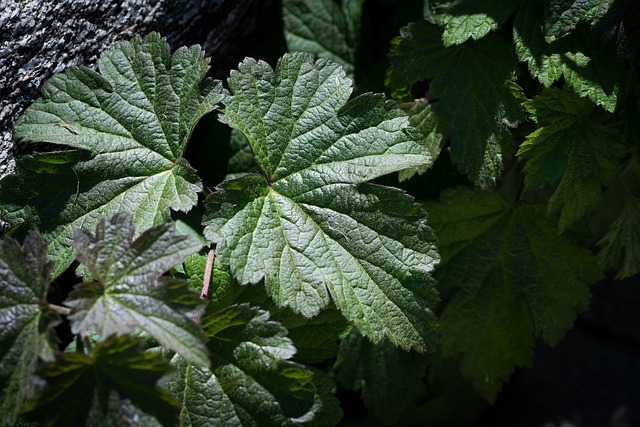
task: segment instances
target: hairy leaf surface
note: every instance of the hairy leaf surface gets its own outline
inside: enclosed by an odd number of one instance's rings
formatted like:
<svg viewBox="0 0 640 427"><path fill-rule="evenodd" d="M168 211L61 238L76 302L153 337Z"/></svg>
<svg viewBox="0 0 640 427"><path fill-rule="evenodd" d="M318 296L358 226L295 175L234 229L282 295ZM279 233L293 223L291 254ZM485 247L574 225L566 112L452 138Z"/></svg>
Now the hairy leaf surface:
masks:
<svg viewBox="0 0 640 427"><path fill-rule="evenodd" d="M71 244L73 230L78 227L93 227L102 216L125 210L135 213L135 223L139 232L169 219L170 209L187 211L195 204L202 185L195 172L182 157L188 138L199 119L214 108L221 97L219 86L202 80L209 66L200 47L182 48L170 56L167 43L156 34L150 34L143 41L139 38L117 43L114 48L103 53L98 62L99 73L85 68L72 68L52 78L45 86L42 97L30 107L15 125L14 136L19 139L54 143L85 150L83 154L59 154L55 156L33 156L26 164L19 164L17 174L2 181L0 204L3 218L13 224L24 223L24 230L38 228L49 247L49 256L57 262L53 275L57 276L70 265L73 259Z"/></svg>
<svg viewBox="0 0 640 427"><path fill-rule="evenodd" d="M203 366L209 366L204 333L191 319L200 302L197 294L189 289L187 283L161 275L181 262L190 254L199 250L202 246L199 241L191 237L176 234L170 223L152 227L134 240L135 229L130 213L119 213L109 219L103 218L97 223L95 235L86 229L77 229L73 242L77 259L89 268L96 281L81 283L71 294L66 303L74 309L69 317L73 334L95 327L99 335L104 337L115 333L126 334L137 328L145 330L167 348L174 350L191 362Z"/></svg>
<svg viewBox="0 0 640 427"><path fill-rule="evenodd" d="M392 66L388 71L385 84L391 88L394 96L401 100L411 100L411 87L417 82L431 77L427 97L434 101L430 104L438 120L438 131L450 140L452 160L481 187L492 187L502 171L502 158L512 153L513 139L508 129L524 118L519 93L510 82L515 78L516 59L510 45L496 35L489 35L478 41L445 49L441 40L442 29L422 21L403 28L399 37L393 40L389 56Z"/></svg>
<svg viewBox="0 0 640 427"><path fill-rule="evenodd" d="M518 59L527 63L531 75L539 80L545 87L549 87L563 76L566 83L580 96L588 98L608 111L613 112L617 105L624 73L613 49L593 50L588 46L589 34L576 31L550 44L544 39L542 9L537 1L524 2L516 15L514 26L514 42Z"/></svg>
<svg viewBox="0 0 640 427"><path fill-rule="evenodd" d="M560 214L559 227L561 231L565 229L588 211L596 207L601 198L601 187L609 182L619 169L619 159L623 153L620 143L622 137L616 129L593 122L589 114L596 108L588 99L582 98L572 92L553 88L545 91L525 104L533 120L542 126L528 136L517 154L528 159L524 169L526 175L525 182L528 187L539 187L545 184L559 183L548 204L549 213Z"/></svg>
<svg viewBox="0 0 640 427"><path fill-rule="evenodd" d="M47 249L38 232L32 232L26 238L22 248L15 239L9 238L0 241L0 426L13 425L16 421L18 412L33 390L33 384L29 379L34 373L39 356L49 360L54 350L54 344L49 329L56 317L45 308L50 280L52 265L46 258Z"/></svg>
<svg viewBox="0 0 640 427"><path fill-rule="evenodd" d="M435 238L420 207L401 190L363 183L387 173L421 165L429 160L428 150L416 141L420 136L408 124L408 117L382 95L364 94L346 103L352 89L351 82L338 65L323 59L314 62L308 54L291 54L281 58L275 72L265 63L247 59L231 74L222 121L241 131L247 138L261 172L222 183L206 203L205 236L217 245L217 254L241 284L265 282L269 294L279 306L286 306L307 317L315 316L332 300L348 320L357 324L360 331L377 342L387 337L396 345L423 351L434 347L434 317L431 308L437 299L430 273L438 258L434 245Z"/></svg>
<svg viewBox="0 0 640 427"><path fill-rule="evenodd" d="M180 418L181 426L246 425L293 426L312 419L314 414L319 408L314 407L315 389L311 381L313 374L302 366L289 361L296 349L286 335L286 329L276 322L270 320L268 312L242 304L213 313L209 309L201 322L207 334L211 339L208 345L211 355L212 365L211 369L194 366L177 357L172 361L178 367L178 374L170 386L183 402Z"/></svg>
<svg viewBox="0 0 640 427"><path fill-rule="evenodd" d="M444 192L441 203L429 203L427 207L439 238L443 261L437 272L443 294L450 297L441 315L440 325L443 353L447 356L462 356L461 367L463 373L488 400L493 400L516 366L530 366L535 337L541 336L548 344L555 345L572 325L578 312L585 309L589 299L588 285L601 277L601 272L589 252L576 246L573 242L559 236L553 220L546 215L543 206L525 204L511 205L497 195L461 189Z"/></svg>
<svg viewBox="0 0 640 427"><path fill-rule="evenodd" d="M518 8L519 0L427 0L425 4L424 18L445 28L441 38L445 47L462 44L469 39L477 40L500 27L513 13Z"/></svg>
<svg viewBox="0 0 640 427"><path fill-rule="evenodd" d="M360 23L363 8L364 0L346 0L338 2L331 0L302 1L298 0L283 0L283 17L288 51L308 52L322 58L327 58L342 65L347 75L352 77L355 69L355 52L359 41Z"/></svg>
<svg viewBox="0 0 640 427"><path fill-rule="evenodd" d="M140 341L136 338L126 336L118 337L112 336L97 345L90 355L79 353L63 353L57 357L56 362L45 365L39 374L47 381L47 387L36 395L25 408L25 412L31 417L40 420L42 426L129 425L136 425L141 422L137 413L139 410L155 418L154 424L158 423L166 427L173 426L177 416L178 403L167 392L156 385L157 381L171 369L170 365L158 354L143 351Z"/></svg>

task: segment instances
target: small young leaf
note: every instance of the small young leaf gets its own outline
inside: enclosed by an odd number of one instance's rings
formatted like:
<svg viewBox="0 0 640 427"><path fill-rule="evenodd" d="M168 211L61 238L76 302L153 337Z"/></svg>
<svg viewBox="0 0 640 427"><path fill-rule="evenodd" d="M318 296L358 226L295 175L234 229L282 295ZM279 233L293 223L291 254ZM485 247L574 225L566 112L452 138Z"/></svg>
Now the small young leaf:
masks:
<svg viewBox="0 0 640 427"><path fill-rule="evenodd" d="M162 426L169 427L174 425L179 405L167 392L156 385L157 381L171 369L170 365L158 354L143 352L138 338L124 336L119 337L112 336L96 346L90 355L78 353L63 353L59 355L56 362L45 365L39 374L47 381L48 386L40 392L25 406L24 410L29 416L40 420L44 426L131 425L128 414L139 410L154 417Z"/></svg>
<svg viewBox="0 0 640 427"><path fill-rule="evenodd" d="M589 298L588 285L601 277L602 273L590 253L559 235L552 219L546 215L543 206L520 204L513 206L494 194L475 192L465 189L457 189L444 192L441 203L430 203L426 206L438 235L443 261L437 272L443 294L452 296L444 308L440 321L443 355L450 357L462 356L461 369L486 399L493 401L501 387L502 382L509 378L515 366L530 366L535 336L541 336L548 344L555 345L572 325L578 312L586 308Z"/></svg>
<svg viewBox="0 0 640 427"><path fill-rule="evenodd" d="M445 47L462 44L470 38L477 40L483 37L490 32L499 28L513 13L517 8L519 1L515 0L427 0L425 4L425 18L443 27L442 41Z"/></svg>
<svg viewBox="0 0 640 427"><path fill-rule="evenodd" d="M476 42L449 48L444 47L441 40L442 29L423 21L413 23L402 29L400 37L393 40L389 55L392 66L388 71L385 84L392 89L393 96L406 102L411 99L411 87L417 82L432 77L427 95L432 101L430 107L438 118L437 130L450 140L452 160L478 185L484 188L492 187L501 174L503 157L511 155L513 140L508 129L524 118L519 97L515 96L509 84L514 79L517 62L510 45L496 35L489 35Z"/></svg>
<svg viewBox="0 0 640 427"><path fill-rule="evenodd" d="M562 76L567 84L580 96L588 98L608 111L612 112L616 109L623 75L621 63L617 60L614 49L592 50L588 45L589 35L584 32L574 32L552 43L546 42L542 30L542 8L538 1L528 1L523 3L516 16L513 35L516 53L520 61L527 63L531 75L539 80L545 87L549 87Z"/></svg>
<svg viewBox="0 0 640 427"><path fill-rule="evenodd" d="M312 374L302 366L287 361L295 352L295 348L286 336L286 329L276 322L269 320L268 312L242 304L214 313L209 312L202 319L202 324L207 334L211 339L208 345L211 355L212 369L196 367L177 357L172 361L178 367L178 375L169 386L183 402L180 418L182 426L240 425L293 426L313 417L312 411L319 410L314 406L315 388L311 382Z"/></svg>
<svg viewBox="0 0 640 427"><path fill-rule="evenodd" d="M111 215L124 209L135 213L135 224L139 233L169 219L170 209L188 211L197 201L197 193L203 189L200 180L182 156L189 136L199 119L214 108L221 97L220 86L203 80L208 67L200 47L182 48L170 56L167 43L156 34L150 34L142 40L138 38L117 43L114 48L103 53L98 62L100 74L85 68L72 68L52 78L45 86L42 97L30 107L15 125L14 134L17 139L55 143L87 151L79 158L66 158L63 172L55 163L56 158L39 156L31 158L29 171L20 163L17 175L3 181L0 193L0 210L3 218L13 224L24 223L23 230L38 228L49 245L49 257L56 261L54 277L66 269L73 260L71 241L74 228L93 227L101 217ZM52 179L49 168L54 168L64 179Z"/></svg>
<svg viewBox="0 0 640 427"><path fill-rule="evenodd" d="M55 316L45 309L52 265L46 258L46 245L42 243L39 233L35 231L27 236L22 248L16 240L9 238L0 241L0 426L14 425L17 415L25 400L33 392L33 385L29 378L34 374L39 355L49 359L54 351L49 329L55 320Z"/></svg>
<svg viewBox="0 0 640 427"><path fill-rule="evenodd" d="M192 363L203 366L209 366L204 333L188 316L192 317L201 300L184 282L161 275L175 265L180 263L191 253L198 251L202 246L199 241L191 237L176 234L169 223L150 228L134 240L135 230L131 214L119 213L109 219L103 218L98 222L95 235L84 229L77 229L73 242L78 260L89 268L96 281L83 283L74 289L66 303L74 309L69 317L73 333L79 333L94 326L98 334L104 337L115 333L128 334L136 327L144 330L157 339L160 344L179 353Z"/></svg>
<svg viewBox="0 0 640 427"><path fill-rule="evenodd" d="M284 55L275 72L265 63L247 59L231 74L222 121L242 131L249 141L261 174L251 174L221 184L206 202L205 237L218 245L216 254L241 284L257 283L264 278L268 292L275 302L307 317L315 316L333 300L347 319L357 324L360 331L377 343L386 337L398 346L424 351L434 347L434 316L431 309L437 298L429 272L438 260L433 235L419 206L401 190L363 183L385 174L429 162L428 149L416 142L417 132L408 126L408 117L382 95L365 94L344 104L352 91L351 82L338 65L323 59L314 62L309 54Z"/></svg>
<svg viewBox="0 0 640 427"><path fill-rule="evenodd" d="M294 0L283 0L283 17L285 28L285 35L289 51L308 52L322 58L327 58L342 65L348 76L353 77L355 66L355 52L359 41L360 21L365 0L345 0L338 2L331 0L308 1Z"/></svg>
<svg viewBox="0 0 640 427"><path fill-rule="evenodd" d="M550 214L560 213L559 230L563 231L586 212L596 207L601 197L601 187L609 182L619 168L619 160L624 152L620 144L622 137L616 129L592 122L589 115L596 107L590 101L569 91L552 88L545 91L525 104L533 119L541 127L527 137L526 141L521 145L518 155L528 159L524 169L526 176L525 182L528 187L538 187L548 183L559 183L549 202L548 209Z"/></svg>
<svg viewBox="0 0 640 427"><path fill-rule="evenodd" d="M621 279L635 275L640 273L640 254L638 250L640 244L640 200L629 196L621 213L612 225L608 233L598 244L602 248L598 255L598 259L601 265L605 268L612 268L617 270L616 278Z"/></svg>
<svg viewBox="0 0 640 427"><path fill-rule="evenodd" d="M208 311L220 311L233 304L244 303L269 311L272 320L279 322L287 329L289 338L294 342L296 353L293 360L299 363L311 365L333 357L337 354L339 337L347 330L348 325L340 311L332 307L324 310L318 315L310 319L296 314L286 307L278 307L267 294L264 286L241 286L231 277L228 267L222 266L216 257L211 278ZM206 256L199 254L193 254L188 257L184 267L191 285L197 289L202 286Z"/></svg>

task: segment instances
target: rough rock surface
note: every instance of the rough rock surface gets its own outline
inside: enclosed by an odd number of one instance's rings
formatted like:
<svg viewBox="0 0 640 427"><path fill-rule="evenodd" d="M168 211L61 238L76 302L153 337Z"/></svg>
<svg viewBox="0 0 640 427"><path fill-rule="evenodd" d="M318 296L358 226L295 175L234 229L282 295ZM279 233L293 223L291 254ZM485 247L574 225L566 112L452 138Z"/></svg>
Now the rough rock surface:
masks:
<svg viewBox="0 0 640 427"><path fill-rule="evenodd" d="M15 151L20 152L20 146L13 147L11 127L23 111L38 97L43 83L54 74L59 73L71 66L94 66L100 53L119 40L156 31L166 37L172 49L185 45L201 44L209 56L216 57L211 66L221 69L239 62L233 55L236 46L252 28L259 2L255 0L99 0L0 0L0 178L13 171Z"/></svg>

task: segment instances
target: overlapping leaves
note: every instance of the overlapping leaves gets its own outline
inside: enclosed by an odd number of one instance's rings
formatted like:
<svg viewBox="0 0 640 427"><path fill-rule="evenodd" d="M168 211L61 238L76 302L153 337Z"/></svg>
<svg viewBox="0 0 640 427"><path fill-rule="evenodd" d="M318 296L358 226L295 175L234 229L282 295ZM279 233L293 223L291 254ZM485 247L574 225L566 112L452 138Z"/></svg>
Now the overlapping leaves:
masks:
<svg viewBox="0 0 640 427"><path fill-rule="evenodd" d="M365 0L347 0L337 3L332 0L307 1L291 0L283 0L283 15L285 27L285 34L289 52L299 51L312 53L319 57L330 59L342 65L348 75L353 76L355 65L355 51L359 41L361 16Z"/></svg>
<svg viewBox="0 0 640 427"><path fill-rule="evenodd" d="M457 188L444 193L441 203L429 203L427 207L439 239L443 260L437 274L443 294L451 296L441 315L440 324L443 353L448 356L461 356L461 368L464 375L472 380L477 389L489 400L493 400L500 389L502 382L509 378L515 366L530 365L535 337L541 336L550 345L556 344L573 323L577 312L586 308L589 297L588 285L602 276L594 259L588 251L559 236L554 221L545 214L544 206L524 204L512 205L495 195Z"/></svg>
<svg viewBox="0 0 640 427"><path fill-rule="evenodd" d="M78 353L64 353L58 356L56 363L49 363L42 368L39 373L47 382L47 387L37 394L24 409L28 416L40 420L42 426L129 425L161 425L167 427L173 426L177 415L178 403L164 390L157 386L157 381L171 370L170 364L158 354L143 351L138 339L126 336L117 337L112 336L97 345L89 355Z"/></svg>
<svg viewBox="0 0 640 427"><path fill-rule="evenodd" d="M185 362L182 358L176 357L173 362L178 367L178 374L169 386L182 402L180 421L182 426L243 425L257 425L288 426L299 425L312 420L320 408L316 390L311 381L313 374L302 366L289 361L296 349L286 335L286 329L276 322L269 320L269 313L242 303L217 312L208 311L202 319L203 328L211 339L208 345L211 355L212 365L211 369L194 366Z"/></svg>
<svg viewBox="0 0 640 427"><path fill-rule="evenodd" d="M2 218L16 225L24 222L23 231L38 227L49 246L49 257L56 260L55 277L73 261L71 242L73 230L78 227L93 227L100 217L124 210L135 212L135 224L139 232L169 219L170 209L186 211L195 204L202 186L194 171L182 157L186 143L197 121L220 101L220 87L202 80L208 67L200 47L182 48L170 56L167 43L156 34L151 34L143 40L139 38L119 43L112 49L103 53L98 62L100 73L84 68L71 68L66 73L55 76L46 84L42 97L32 105L15 125L14 136L18 139L47 142L73 147L82 151L29 156L19 163L17 174L2 180L0 195Z"/></svg>
<svg viewBox="0 0 640 427"><path fill-rule="evenodd" d="M412 99L411 88L416 82L432 78L426 95L433 103L426 107L432 109L438 120L437 128L450 142L452 159L477 184L483 187L492 187L501 174L503 158L512 153L513 139L508 129L524 118L518 89L509 83L515 78L516 59L512 52L512 47L498 36L489 35L478 41L459 46L445 48L441 41L442 29L423 21L403 27L400 37L393 40L389 55L392 65L387 74L386 85L391 88L394 96L402 101Z"/></svg>
<svg viewBox="0 0 640 427"><path fill-rule="evenodd" d="M22 248L12 237L0 241L0 426L14 425L17 415L25 400L33 390L33 384L28 379L35 371L38 358L51 359L54 349L50 328L55 317L46 307L52 264L46 260L46 246L42 243L39 233L33 231L26 238Z"/></svg>
<svg viewBox="0 0 640 427"><path fill-rule="evenodd" d="M516 16L514 27L514 42L518 59L527 63L531 75L546 87L549 87L563 76L566 83L580 96L587 97L608 111L613 112L617 106L623 73L622 68L616 57L614 50L610 49L597 50L588 45L589 33L584 31L574 31L558 40L551 42L546 40L543 30L544 22L543 7L539 1L529 1L523 3Z"/></svg>
<svg viewBox="0 0 640 427"><path fill-rule="evenodd" d="M194 238L176 234L169 223L150 228L134 240L135 229L131 215L126 213L119 213L108 219L103 217L97 224L95 234L84 229L77 229L73 242L78 260L88 267L95 280L78 285L65 303L73 308L70 317L72 332L79 333L93 327L100 336L105 337L115 333L124 334L130 333L137 327L150 334L162 345L179 353L192 363L202 366L209 366L204 333L191 319L196 313L200 301L197 294L189 289L186 283L162 274L181 262L191 253L198 251L202 245Z"/></svg>
<svg viewBox="0 0 640 427"><path fill-rule="evenodd" d="M424 18L444 28L442 39L444 46L460 45L470 38L474 40L478 40L490 32L499 28L513 13L517 9L519 0L426 0Z"/></svg>
<svg viewBox="0 0 640 427"><path fill-rule="evenodd" d="M527 186L535 188L549 183L558 185L548 204L548 211L553 214L560 213L559 230L564 230L586 212L595 207L601 198L601 187L609 182L619 169L619 159L623 153L620 144L622 137L615 128L594 122L590 115L596 106L587 99L581 98L569 91L552 88L547 90L525 104L532 118L540 127L527 138L520 148L518 154L528 159L525 168Z"/></svg>
<svg viewBox="0 0 640 427"><path fill-rule="evenodd" d="M423 351L433 347L434 317L430 309L437 298L429 273L438 259L433 243L434 237L419 206L400 190L363 183L387 173L418 166L428 161L428 150L415 141L420 137L409 127L406 115L382 95L365 94L346 103L353 87L340 66L323 59L315 61L307 54L291 54L280 59L275 72L265 63L247 59L231 74L222 121L241 131L247 138L261 172L223 183L207 201L204 236L217 245L217 254L241 284L256 283L264 279L268 292L278 305L286 306L307 317L314 316L332 300L348 320L356 323L361 331L375 341L388 337L394 344Z"/></svg>

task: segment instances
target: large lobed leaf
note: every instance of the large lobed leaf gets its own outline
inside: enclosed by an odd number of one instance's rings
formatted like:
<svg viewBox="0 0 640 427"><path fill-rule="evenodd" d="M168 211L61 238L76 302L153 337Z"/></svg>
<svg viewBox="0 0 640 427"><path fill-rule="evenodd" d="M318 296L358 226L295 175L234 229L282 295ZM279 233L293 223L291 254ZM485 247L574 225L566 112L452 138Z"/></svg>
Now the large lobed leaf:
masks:
<svg viewBox="0 0 640 427"><path fill-rule="evenodd" d="M144 330L155 338L162 345L177 352L194 364L205 366L210 364L205 344L206 337L201 329L191 319L200 302L197 294L188 288L187 283L161 275L202 247L201 243L194 238L176 234L170 223L152 227L134 240L135 229L130 213L119 213L108 219L103 217L97 224L95 235L86 229L77 229L73 243L78 260L90 269L95 281L79 284L66 302L73 309L70 318L72 332L76 334L94 327L99 336L105 337L115 333L124 334L131 333L136 327Z"/></svg>
<svg viewBox="0 0 640 427"><path fill-rule="evenodd" d="M441 38L445 47L462 44L469 39L478 40L503 25L518 7L519 0L426 0L424 7L424 18L445 28Z"/></svg>
<svg viewBox="0 0 640 427"><path fill-rule="evenodd" d="M348 75L353 76L355 68L355 52L359 41L360 23L364 4L364 0L345 0L337 3L333 0L306 1L302 0L283 0L283 18L288 51L298 51L312 53L318 57L327 58L342 65Z"/></svg>
<svg viewBox="0 0 640 427"><path fill-rule="evenodd" d="M516 15L513 35L516 53L519 60L527 63L531 75L539 80L545 87L549 87L562 77L569 86L582 97L587 97L598 105L611 112L615 110L619 100L621 82L623 81L623 69L616 57L614 49L595 50L589 44L589 34L585 31L573 31L560 39L550 42L545 39L543 30L544 22L543 9L540 1L528 1L523 3Z"/></svg>
<svg viewBox="0 0 640 427"><path fill-rule="evenodd" d="M42 243L39 233L35 231L27 236L22 247L15 239L9 238L0 241L0 426L14 425L17 415L25 400L33 392L33 384L29 379L35 372L37 361L40 356L46 359L51 358L55 347L50 328L56 317L46 308L47 294L49 288L52 265L46 258L46 245Z"/></svg>
<svg viewBox="0 0 640 427"><path fill-rule="evenodd" d="M492 187L501 174L503 157L511 155L513 148L513 139L508 129L524 118L519 91L513 84L517 62L510 45L496 35L489 35L477 41L454 47L445 48L441 41L442 29L421 20L403 28L399 37L393 40L389 55L392 66L388 71L385 84L392 89L393 96L401 100L410 100L413 84L431 77L427 97L433 101L420 111L424 114L426 109L432 109L438 120L437 131L450 140L452 160L478 185L485 188Z"/></svg>
<svg viewBox="0 0 640 427"><path fill-rule="evenodd" d="M524 103L532 118L540 127L528 136L517 154L528 159L524 169L526 174L525 181L527 187L539 187L545 184L558 184L549 202L548 211L553 214L560 213L559 228L561 232L588 211L596 207L601 198L601 187L609 182L619 169L619 160L624 152L620 144L622 137L615 128L594 122L590 115L596 106L589 101L569 91L552 88Z"/></svg>
<svg viewBox="0 0 640 427"><path fill-rule="evenodd" d="M578 23L582 21L587 22L593 25L605 16L614 1L608 0L549 0L545 10L544 19L544 31L546 36L546 40L550 42L563 36L574 29Z"/></svg>
<svg viewBox="0 0 640 427"><path fill-rule="evenodd" d="M378 343L386 336L396 345L423 351L434 347L434 316L431 309L437 298L430 272L438 259L434 244L435 236L427 225L424 211L400 190L363 183L378 176L423 164L429 160L427 148L416 142L417 132L408 126L408 117L382 95L365 94L345 104L352 90L351 82L338 65L323 59L314 62L309 54L293 54L283 56L274 72L266 63L247 59L231 74L222 121L241 131L247 138L261 172L223 183L206 202L205 236L217 245L217 254L241 284L256 283L264 279L268 292L278 305L287 307L307 317L314 316L333 300L347 319L357 324L360 331Z"/></svg>
<svg viewBox="0 0 640 427"><path fill-rule="evenodd" d="M530 365L535 337L541 336L550 345L555 345L573 324L577 312L586 308L590 296L588 285L601 277L601 272L591 254L558 234L554 221L545 214L544 206L524 204L512 205L494 194L475 192L462 188L444 192L441 203L429 203L427 207L438 236L444 262L437 271L443 295L451 296L441 313L440 326L443 353L447 356L462 356L461 369L487 400L493 400L516 366Z"/></svg>
<svg viewBox="0 0 640 427"><path fill-rule="evenodd" d="M98 61L99 73L85 68L72 68L48 81L43 91L43 96L30 107L15 125L14 136L18 139L47 142L85 150L81 153L67 153L32 156L19 163L17 174L3 180L0 195L0 210L4 219L15 225L24 223L23 230L38 228L49 245L49 257L57 262L53 275L57 276L69 266L74 258L71 243L73 230L78 227L93 227L101 217L123 210L133 212L138 233L169 219L170 209L187 211L195 204L202 185L195 172L182 157L188 138L199 119L214 108L221 96L219 86L203 79L208 67L208 62L199 46L180 49L170 56L167 43L155 33L145 37L117 43L114 48L103 53Z"/></svg>
<svg viewBox="0 0 640 427"><path fill-rule="evenodd" d="M127 336L116 337L112 336L97 345L89 355L78 353L64 353L58 356L56 362L45 365L39 373L47 382L47 387L37 394L25 407L25 412L29 417L40 420L42 426L100 426L161 425L165 427L173 426L177 416L178 403L172 398L168 392L158 387L156 383L164 375L170 371L171 367L159 354L143 351L139 339Z"/></svg>
<svg viewBox="0 0 640 427"><path fill-rule="evenodd" d="M292 426L311 421L320 409L316 404L317 394L311 380L313 375L308 369L287 360L293 356L295 349L290 339L286 338L286 329L276 322L270 320L268 312L252 307L246 304L232 306L220 311L207 310L207 314L202 319L202 324L207 334L211 339L208 345L211 355L212 365L211 369L194 366L177 357L173 361L179 372L169 386L182 401L180 420L181 426L244 425Z"/></svg>

